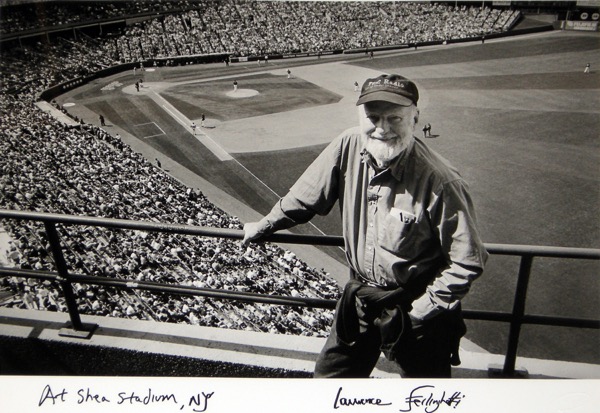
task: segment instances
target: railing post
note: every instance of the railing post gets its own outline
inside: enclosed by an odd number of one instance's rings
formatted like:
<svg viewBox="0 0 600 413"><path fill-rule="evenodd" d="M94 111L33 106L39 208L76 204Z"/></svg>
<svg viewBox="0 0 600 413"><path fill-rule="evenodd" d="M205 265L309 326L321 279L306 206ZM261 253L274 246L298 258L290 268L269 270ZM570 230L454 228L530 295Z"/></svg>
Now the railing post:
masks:
<svg viewBox="0 0 600 413"><path fill-rule="evenodd" d="M526 299L528 286L533 259L533 255L523 255L521 258L513 307L508 340L508 346L503 369L502 376L507 377L526 376L528 372L522 372L516 373L515 369L517 353L521 328L523 323L523 317L525 313Z"/></svg>
<svg viewBox="0 0 600 413"><path fill-rule="evenodd" d="M45 221L44 224L50 244L50 248L60 277L60 283L64 294L67 307L71 320L64 328L60 330L59 335L64 336L80 338L90 338L97 326L96 324L83 324L78 311L77 304L71 283L69 279L69 274L67 266L62 250L58 233L53 222Z"/></svg>

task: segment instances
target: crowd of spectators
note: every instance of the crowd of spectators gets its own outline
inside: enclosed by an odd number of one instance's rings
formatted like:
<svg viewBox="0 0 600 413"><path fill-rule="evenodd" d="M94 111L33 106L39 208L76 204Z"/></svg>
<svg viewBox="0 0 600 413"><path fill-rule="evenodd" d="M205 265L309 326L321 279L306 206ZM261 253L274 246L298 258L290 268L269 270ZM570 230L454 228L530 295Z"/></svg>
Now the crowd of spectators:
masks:
<svg viewBox="0 0 600 413"><path fill-rule="evenodd" d="M39 211L112 218L118 218L226 228L241 228L239 221L213 205L201 192L185 186L150 163L121 140L92 125L67 127L29 104L5 95L1 106L3 123L0 139L0 207L13 210ZM60 226L69 268L74 273L169 283L199 287L302 297L337 298L338 287L324 272L310 268L290 252L270 244L257 244L243 249L237 241L128 230L112 230L83 226ZM118 293L102 287L77 285L76 294L81 312L86 313L165 321L303 334L324 335L331 320L330 312L261 305L237 305L229 302L190 297L171 297L141 292ZM3 225L12 238L7 255L15 265L25 269L54 270L53 259L48 253L48 241L43 228L36 225L6 220ZM2 284L21 294L4 303L26 308L64 310L65 304L52 283L6 276Z"/></svg>
<svg viewBox="0 0 600 413"><path fill-rule="evenodd" d="M2 85L2 92L31 100L42 91L60 83L86 76L115 64L98 46L97 42L86 38L82 38L77 42L61 38L54 43L38 43L19 48L0 49L0 81Z"/></svg>
<svg viewBox="0 0 600 413"><path fill-rule="evenodd" d="M480 34L482 29L493 31L501 12L485 8L423 3L383 2L235 2L231 1L169 2L155 2L160 11L181 7L184 11L134 24L118 37L65 39L1 50L0 141L0 208L240 229L240 222L214 205L199 191L185 186L132 150L124 141L93 125L67 126L33 105L41 91L62 82L81 77L116 63L153 57L225 52L241 55L376 46ZM75 273L278 295L335 299L340 294L337 284L322 271L309 267L292 253L271 244L255 244L245 249L236 241L127 230L113 230L82 226L59 226L69 268ZM82 313L274 332L324 336L332 320L332 311L235 302L196 297L154 294L137 290L119 291L110 288L77 284L75 294ZM55 270L53 259L48 253L48 241L43 227L34 223L5 220L0 223L12 239L3 255L15 266L26 269ZM65 303L58 284L16 277L2 277L0 287L12 293L0 305L65 312ZM44 8L57 11L46 15L39 25L55 25L82 18L103 19L125 12L134 14L155 6L149 2L68 3L66 14L61 3L42 3ZM12 32L30 28L31 14L11 12L9 7L2 7L2 27Z"/></svg>
<svg viewBox="0 0 600 413"><path fill-rule="evenodd" d="M73 24L82 24L113 19L123 18L123 16L147 14L189 9L190 5L188 1L157 0L149 1L130 1L100 1L88 2L82 1L78 2L70 1L42 1L20 2L3 6L0 15L0 34L8 34L64 25Z"/></svg>
<svg viewBox="0 0 600 413"><path fill-rule="evenodd" d="M119 37L106 39L100 47L106 55L115 62L133 62L144 59L214 53L226 53L232 56L261 56L267 54L278 54L376 47L474 37L506 30L506 23L515 12L474 5L454 5L443 3L431 3L339 1L335 2L207 0L177 2L143 2L139 1L80 3L61 3L49 5L52 11L41 13L46 7L25 6L22 13L3 11L0 16L4 30L12 31L37 21L34 17L41 17L41 25L59 25L72 20L78 21L106 19L157 11L156 17L127 26Z"/></svg>
<svg viewBox="0 0 600 413"><path fill-rule="evenodd" d="M198 7L166 18L142 22L127 29L118 41L115 57L123 62L177 55L217 53L227 53L233 56L251 56L377 47L475 37L502 31L507 18L512 15L512 11L462 5L458 7L440 3L372 2L313 2L263 1L243 2L224 1L193 3Z"/></svg>

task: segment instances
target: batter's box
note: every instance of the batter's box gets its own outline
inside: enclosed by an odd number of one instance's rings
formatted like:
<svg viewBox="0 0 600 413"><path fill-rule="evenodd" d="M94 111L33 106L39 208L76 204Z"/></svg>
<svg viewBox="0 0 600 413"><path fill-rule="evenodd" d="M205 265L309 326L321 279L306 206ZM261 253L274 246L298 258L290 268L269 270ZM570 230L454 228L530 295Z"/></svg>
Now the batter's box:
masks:
<svg viewBox="0 0 600 413"><path fill-rule="evenodd" d="M139 124L134 126L138 132L138 136L142 136L142 139L146 139L154 137L166 135L164 131L154 122L148 122L150 123Z"/></svg>

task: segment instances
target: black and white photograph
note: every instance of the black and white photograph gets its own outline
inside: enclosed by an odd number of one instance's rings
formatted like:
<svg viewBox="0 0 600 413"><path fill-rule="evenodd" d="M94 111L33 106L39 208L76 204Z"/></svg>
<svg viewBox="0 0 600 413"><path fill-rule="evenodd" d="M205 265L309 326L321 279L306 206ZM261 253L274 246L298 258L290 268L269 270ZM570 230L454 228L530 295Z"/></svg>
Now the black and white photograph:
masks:
<svg viewBox="0 0 600 413"><path fill-rule="evenodd" d="M281 412L592 412L599 403L600 351L600 1L104 0L0 0L0 404L22 412L230 412L234 411Z"/></svg>

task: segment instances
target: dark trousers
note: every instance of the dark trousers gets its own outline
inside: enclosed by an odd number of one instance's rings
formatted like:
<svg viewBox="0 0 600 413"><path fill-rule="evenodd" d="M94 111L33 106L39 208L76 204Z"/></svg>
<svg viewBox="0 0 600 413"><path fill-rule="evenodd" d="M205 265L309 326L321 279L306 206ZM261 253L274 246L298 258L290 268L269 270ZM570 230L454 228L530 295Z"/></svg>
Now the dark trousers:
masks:
<svg viewBox="0 0 600 413"><path fill-rule="evenodd" d="M451 357L453 348L450 339L456 335L454 320L456 316L452 311L448 314L442 314L429 321L424 326L410 332L406 335L402 353L394 360L400 368L400 375L404 378L451 378ZM368 378L375 366L381 354L380 348L381 344L380 331L371 324L353 345L347 345L337 339L335 319L331 332L316 362L314 378Z"/></svg>

